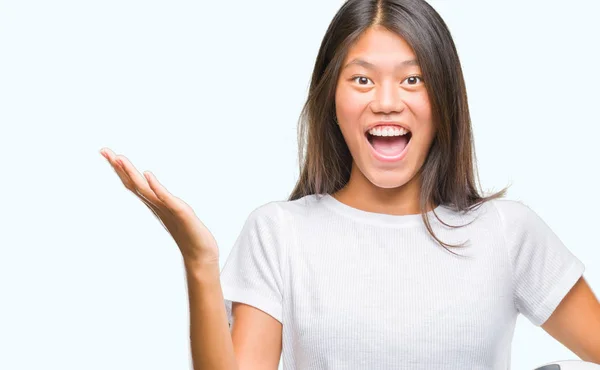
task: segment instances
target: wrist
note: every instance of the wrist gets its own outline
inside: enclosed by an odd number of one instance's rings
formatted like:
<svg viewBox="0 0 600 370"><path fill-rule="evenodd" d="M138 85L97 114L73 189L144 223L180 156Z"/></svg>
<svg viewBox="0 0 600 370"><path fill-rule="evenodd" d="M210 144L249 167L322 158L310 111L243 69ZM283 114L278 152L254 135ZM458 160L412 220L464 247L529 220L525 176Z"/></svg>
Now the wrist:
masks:
<svg viewBox="0 0 600 370"><path fill-rule="evenodd" d="M218 261L201 261L188 259L184 259L184 265L187 274L195 277L210 278L220 278L220 269Z"/></svg>

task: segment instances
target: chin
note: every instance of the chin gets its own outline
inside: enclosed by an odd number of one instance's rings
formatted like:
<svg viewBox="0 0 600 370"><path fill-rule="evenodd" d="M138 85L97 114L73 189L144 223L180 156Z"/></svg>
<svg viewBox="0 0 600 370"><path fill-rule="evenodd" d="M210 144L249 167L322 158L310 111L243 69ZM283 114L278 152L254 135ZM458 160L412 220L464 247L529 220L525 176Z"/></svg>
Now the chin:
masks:
<svg viewBox="0 0 600 370"><path fill-rule="evenodd" d="M364 176L375 186L379 188L389 189L398 188L403 186L410 182L413 176L408 175L403 171L396 169L392 170L375 170L369 171L369 173Z"/></svg>

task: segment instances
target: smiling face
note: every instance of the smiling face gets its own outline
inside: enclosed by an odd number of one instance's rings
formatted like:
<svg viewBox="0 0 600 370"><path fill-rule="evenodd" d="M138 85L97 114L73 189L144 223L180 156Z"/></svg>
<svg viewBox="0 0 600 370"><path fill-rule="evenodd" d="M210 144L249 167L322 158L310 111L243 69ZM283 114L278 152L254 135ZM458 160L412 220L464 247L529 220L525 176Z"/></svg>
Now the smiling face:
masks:
<svg viewBox="0 0 600 370"><path fill-rule="evenodd" d="M417 174L424 163L434 138L435 133L428 94L413 50L401 37L379 26L375 26L368 29L350 49L342 65L335 93L336 114L340 128L353 159L351 178L348 187L360 188L363 192L368 187L391 189L411 184L413 198L420 185ZM388 125L397 126L386 133L388 129L369 131L374 125L386 125L386 120ZM371 134L379 135L400 135L393 137L375 137ZM409 133L405 133L404 129L408 129Z"/></svg>

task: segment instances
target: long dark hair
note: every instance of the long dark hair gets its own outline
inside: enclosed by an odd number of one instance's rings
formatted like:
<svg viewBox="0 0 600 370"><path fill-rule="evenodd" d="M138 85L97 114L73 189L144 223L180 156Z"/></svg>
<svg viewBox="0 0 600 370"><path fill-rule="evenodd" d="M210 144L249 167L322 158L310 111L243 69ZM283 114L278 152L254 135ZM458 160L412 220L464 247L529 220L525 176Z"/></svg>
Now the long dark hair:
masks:
<svg viewBox="0 0 600 370"><path fill-rule="evenodd" d="M440 15L425 0L349 0L344 3L331 22L322 41L315 63L307 100L302 110L298 124L298 133L300 176L289 198L293 200L312 194L331 194L342 188L349 180L352 163L352 157L338 125L334 124L335 114L335 90L341 67L349 49L366 30L375 25L383 27L401 37L413 48L420 66L430 100L436 134L425 162L416 175L422 177L422 186L420 192L420 210L428 231L440 245L451 247L464 246L447 244L436 237L426 216L427 203L445 205L457 211L467 211L475 208L487 201L504 196L508 187L490 196L482 196L475 185L476 174L479 183L467 95L460 61L450 32Z"/></svg>

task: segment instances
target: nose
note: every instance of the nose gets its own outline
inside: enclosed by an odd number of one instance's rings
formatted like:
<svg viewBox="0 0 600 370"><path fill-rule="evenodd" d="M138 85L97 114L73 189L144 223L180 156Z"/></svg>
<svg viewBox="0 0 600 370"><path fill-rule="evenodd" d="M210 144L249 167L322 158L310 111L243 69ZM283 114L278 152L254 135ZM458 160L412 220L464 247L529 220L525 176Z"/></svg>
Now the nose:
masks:
<svg viewBox="0 0 600 370"><path fill-rule="evenodd" d="M388 114L401 112L405 106L402 96L401 89L393 83L383 83L376 89L374 99L371 104L372 113L381 113Z"/></svg>

